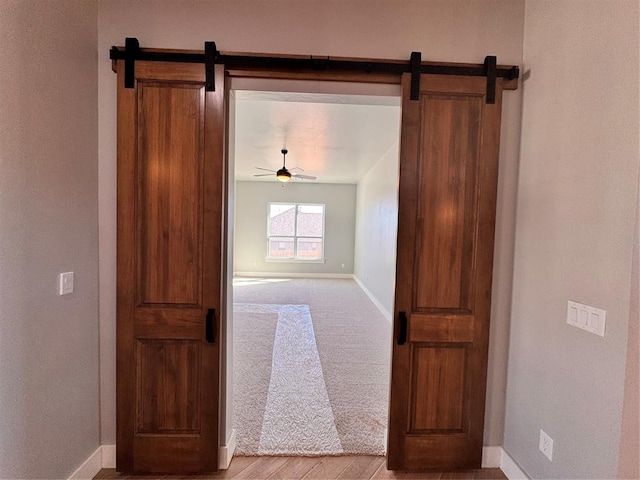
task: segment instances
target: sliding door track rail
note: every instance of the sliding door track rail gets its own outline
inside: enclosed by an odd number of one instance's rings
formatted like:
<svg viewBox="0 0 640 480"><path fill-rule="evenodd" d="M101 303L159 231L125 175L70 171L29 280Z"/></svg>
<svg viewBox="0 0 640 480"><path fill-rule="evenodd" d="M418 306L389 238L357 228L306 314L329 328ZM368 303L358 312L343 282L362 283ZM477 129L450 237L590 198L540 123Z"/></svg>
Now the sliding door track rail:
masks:
<svg viewBox="0 0 640 480"><path fill-rule="evenodd" d="M419 90L419 74L426 74L469 76L487 76L487 103L493 103L495 98L495 86L496 78L516 81L519 77L519 67L497 65L495 56L486 56L483 64L466 64L427 62L421 62L421 52L412 52L410 61L373 59L358 59L338 57L326 57L295 55L273 55L242 53L227 53L218 51L215 42L205 42L204 52L151 49L141 49L137 38L126 38L124 47L112 47L110 51L110 60L125 60L125 88L134 88L136 61L147 61L193 63L204 63L206 71L206 90L214 91L214 64L224 64L226 69L293 71L309 71L356 72L368 74L385 74L399 77L404 73L412 73L412 99L417 99Z"/></svg>

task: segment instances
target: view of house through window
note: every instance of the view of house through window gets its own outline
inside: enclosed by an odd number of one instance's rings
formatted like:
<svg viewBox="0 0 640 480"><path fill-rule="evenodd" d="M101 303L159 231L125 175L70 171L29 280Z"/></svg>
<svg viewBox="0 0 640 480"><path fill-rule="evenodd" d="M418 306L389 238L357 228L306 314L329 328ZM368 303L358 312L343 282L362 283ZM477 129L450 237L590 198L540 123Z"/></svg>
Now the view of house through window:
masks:
<svg viewBox="0 0 640 480"><path fill-rule="evenodd" d="M268 232L268 259L312 261L319 261L324 259L324 204L293 204L269 203Z"/></svg>

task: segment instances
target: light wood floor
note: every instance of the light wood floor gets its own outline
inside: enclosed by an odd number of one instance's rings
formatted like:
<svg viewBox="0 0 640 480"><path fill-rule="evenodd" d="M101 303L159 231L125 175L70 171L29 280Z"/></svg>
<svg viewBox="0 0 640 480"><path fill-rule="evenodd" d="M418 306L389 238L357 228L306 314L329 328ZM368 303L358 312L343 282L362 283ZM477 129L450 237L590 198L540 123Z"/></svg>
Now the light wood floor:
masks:
<svg viewBox="0 0 640 480"><path fill-rule="evenodd" d="M427 472L423 473L392 471L386 469L386 458L373 456L338 456L336 457L234 457L228 470L222 470L216 474L206 475L179 476L173 475L164 476L160 475L123 475L115 472L115 469L102 469L93 479L170 479L174 480L183 479L262 479L322 480L345 479L359 480L380 479L407 479L425 480L470 479L495 480L507 478L500 469L484 469L460 472Z"/></svg>

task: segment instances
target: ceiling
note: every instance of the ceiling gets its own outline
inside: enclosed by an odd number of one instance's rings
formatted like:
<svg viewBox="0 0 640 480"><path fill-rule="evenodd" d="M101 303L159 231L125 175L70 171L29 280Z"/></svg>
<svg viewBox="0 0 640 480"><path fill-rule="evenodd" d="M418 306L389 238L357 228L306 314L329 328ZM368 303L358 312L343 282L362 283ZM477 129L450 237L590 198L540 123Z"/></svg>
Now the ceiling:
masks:
<svg viewBox="0 0 640 480"><path fill-rule="evenodd" d="M283 92L263 92L238 90L234 92L235 102L235 168L236 180L264 181L277 181L276 176L257 177L253 175L267 172L258 171L255 167L277 170L282 166L282 149L287 147L286 168L300 167L303 171L293 171L317 177L316 183L358 183L370 168L389 150L398 148L400 112L400 101L398 97L387 96L319 94Z"/></svg>

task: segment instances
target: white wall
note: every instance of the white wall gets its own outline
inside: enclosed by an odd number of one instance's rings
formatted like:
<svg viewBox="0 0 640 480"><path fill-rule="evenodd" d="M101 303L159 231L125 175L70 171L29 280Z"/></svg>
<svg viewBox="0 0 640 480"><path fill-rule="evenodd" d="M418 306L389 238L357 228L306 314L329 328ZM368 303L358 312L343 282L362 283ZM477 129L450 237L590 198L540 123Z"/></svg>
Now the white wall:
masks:
<svg viewBox="0 0 640 480"><path fill-rule="evenodd" d="M395 290L397 229L398 211L399 147L398 143L388 150L369 171L357 185L356 216L355 258L354 275L386 311L388 317L392 316ZM399 133L400 110L398 107L398 137Z"/></svg>
<svg viewBox="0 0 640 480"><path fill-rule="evenodd" d="M252 182L241 181L236 183L235 228L235 249L234 266L235 272L335 274L353 274L356 185L347 184L328 184L304 182L291 182L285 185L279 182ZM297 203L316 203L325 205L325 228L324 263L312 263L266 262L268 202Z"/></svg>
<svg viewBox="0 0 640 480"><path fill-rule="evenodd" d="M526 3L524 47L524 69L522 139L518 196L512 319L504 448L531 478L612 478L616 476L626 357L633 233L638 169L638 41L638 1L534 1ZM567 300L579 301L608 311L605 339L566 324ZM553 463L537 451L540 428L554 439Z"/></svg>
<svg viewBox="0 0 640 480"><path fill-rule="evenodd" d="M142 46L195 49L202 50L204 40L215 40L219 49L229 51L261 52L408 59L411 51L423 51L423 60L481 63L487 54L497 55L499 63L520 65L522 54L524 0L404 0L400 2L392 0L272 0L222 0L207 2L195 0L99 0L99 91L100 269L101 391L102 442L107 444L115 443L115 246L116 80L107 54L111 45L123 45L125 36L138 36ZM516 179L520 129L520 91L504 94L496 247L490 347L485 445L501 445L511 284Z"/></svg>
<svg viewBox="0 0 640 480"><path fill-rule="evenodd" d="M0 4L0 86L0 478L67 478L99 445L98 268L97 79L97 4L80 0L41 1L3 0ZM75 271L75 292L63 297L57 295L57 274L66 271Z"/></svg>

